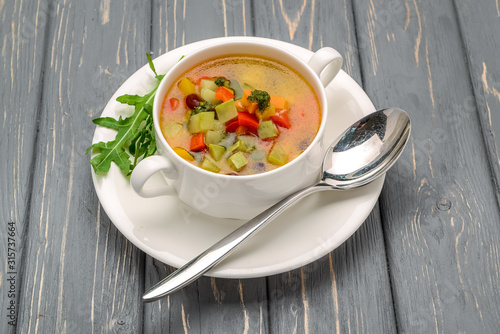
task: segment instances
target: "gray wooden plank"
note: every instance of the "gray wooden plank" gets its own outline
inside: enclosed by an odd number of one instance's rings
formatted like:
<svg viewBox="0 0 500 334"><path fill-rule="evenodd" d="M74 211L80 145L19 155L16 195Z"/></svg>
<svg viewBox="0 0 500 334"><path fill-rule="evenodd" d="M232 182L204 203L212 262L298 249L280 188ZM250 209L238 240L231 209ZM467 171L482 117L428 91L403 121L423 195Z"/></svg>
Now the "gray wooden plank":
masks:
<svg viewBox="0 0 500 334"><path fill-rule="evenodd" d="M365 88L376 104L398 106L409 112L413 123L409 146L400 160L388 174L380 202L390 269L398 330L405 333L481 332L486 333L498 333L499 316L499 267L498 248L500 244L500 219L475 103L461 39L452 1L427 2L415 0L402 3L369 0L355 2L355 10L364 78Z"/></svg>
<svg viewBox="0 0 500 334"><path fill-rule="evenodd" d="M44 75L40 121L33 178L33 188L26 248L23 254L25 261L18 329L21 333L142 332L142 312L138 291L143 290L143 254L123 237L111 223L99 204L93 188L88 160L84 153L90 143L95 127L90 120L99 116L111 95L128 76L144 63L144 45L148 45L150 5L139 1L112 2L108 1L52 1L47 20L48 32L46 43L48 50L43 67Z"/></svg>
<svg viewBox="0 0 500 334"><path fill-rule="evenodd" d="M268 329L266 282L265 278L239 280L204 277L178 292L157 301L144 306L144 330L148 333L177 333L181 332L200 333L266 333ZM210 38L251 34L252 26L250 2L242 0L238 1L197 1L168 3L159 1L153 2L152 37L152 51L156 56L182 45ZM145 270L145 283L148 288L173 271L174 269L158 261L148 257Z"/></svg>
<svg viewBox="0 0 500 334"><path fill-rule="evenodd" d="M497 110L500 110L500 64L498 60L498 51L500 47L500 37L498 33L500 29L500 8L498 2L486 1L470 1L460 0L455 2L455 6L459 19L459 25L467 56L467 62L473 87L474 95L489 158L491 168L494 174L494 180L496 187L497 202L500 203L500 114Z"/></svg>
<svg viewBox="0 0 500 334"><path fill-rule="evenodd" d="M270 324L272 332L282 333L295 332L327 333L360 332L389 333L396 331L381 223L377 205L372 213L355 235L327 256L309 265L291 272L269 278L269 291ZM335 47L344 57L343 69L361 85L362 81L358 57L355 25L350 1L334 1L274 2L255 1L255 29L258 36L269 37L291 42L314 51L323 46ZM380 322L381 316L386 320Z"/></svg>
<svg viewBox="0 0 500 334"><path fill-rule="evenodd" d="M4 157L0 169L0 184L3 191L0 204L1 223L0 258L0 328L1 333L15 333L19 307L20 287L25 238L32 181L31 174L37 127L37 120L39 108L41 73L44 49L43 43L46 31L46 6L45 2L0 1L0 48L1 52L0 63L0 101L3 113L0 135L0 150Z"/></svg>

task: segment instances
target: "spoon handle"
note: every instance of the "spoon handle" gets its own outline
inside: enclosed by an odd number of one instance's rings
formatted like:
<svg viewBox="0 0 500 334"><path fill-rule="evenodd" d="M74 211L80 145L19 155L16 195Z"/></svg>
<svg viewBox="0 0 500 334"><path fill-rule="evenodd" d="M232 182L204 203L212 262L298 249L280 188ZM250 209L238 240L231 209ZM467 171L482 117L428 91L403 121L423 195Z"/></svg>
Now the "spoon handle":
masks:
<svg viewBox="0 0 500 334"><path fill-rule="evenodd" d="M290 195L264 211L222 239L180 268L149 289L143 296L143 301L148 302L157 300L164 296L180 289L193 282L211 269L229 255L241 244L259 231L278 215L297 201L310 194L318 191L331 189L330 185L323 183L318 184L308 187Z"/></svg>

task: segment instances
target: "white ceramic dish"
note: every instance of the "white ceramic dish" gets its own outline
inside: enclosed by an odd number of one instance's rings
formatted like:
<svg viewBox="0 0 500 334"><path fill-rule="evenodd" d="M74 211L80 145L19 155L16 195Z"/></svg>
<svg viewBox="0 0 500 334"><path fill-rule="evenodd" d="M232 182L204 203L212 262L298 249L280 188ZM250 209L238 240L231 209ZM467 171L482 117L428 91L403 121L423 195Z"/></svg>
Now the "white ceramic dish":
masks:
<svg viewBox="0 0 500 334"><path fill-rule="evenodd" d="M325 255L340 245L355 232L368 216L376 202L383 185L383 177L368 185L352 191L318 193L311 195L283 214L257 235L242 246L208 274L215 277L236 278L246 278L270 275L298 268ZM121 233L135 245L151 256L173 267L179 267L242 224L241 220L213 218L196 212L174 196L164 196L146 199L136 195L127 179L113 163L107 175L99 176L92 172L95 189L105 212ZM373 104L356 82L342 70L326 90L330 109L325 138L325 148L350 124L365 115L375 111ZM145 65L129 78L114 94L104 109L102 116L116 117L131 112L130 108L117 102L116 97L125 94L145 94L153 88L156 82L149 66ZM214 39L197 42L175 49L155 59L154 63L158 73L164 73L184 55L218 40ZM287 49L306 61L311 57L312 52L292 44L274 40L257 38L262 41ZM92 143L114 139L114 131L97 126ZM155 175L148 182L149 188L164 182L160 175ZM255 37L226 37L236 39L258 39Z"/></svg>

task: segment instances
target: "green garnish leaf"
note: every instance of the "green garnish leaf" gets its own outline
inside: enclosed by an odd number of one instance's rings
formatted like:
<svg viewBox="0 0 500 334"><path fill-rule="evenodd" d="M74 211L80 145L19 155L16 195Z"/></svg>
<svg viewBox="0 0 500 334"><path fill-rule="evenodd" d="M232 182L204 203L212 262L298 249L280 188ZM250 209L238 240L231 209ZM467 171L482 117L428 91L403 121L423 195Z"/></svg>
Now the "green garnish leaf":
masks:
<svg viewBox="0 0 500 334"><path fill-rule="evenodd" d="M220 77L219 77L215 79L214 82L216 85L220 87L220 86L224 86L226 81L224 78Z"/></svg>
<svg viewBox="0 0 500 334"><path fill-rule="evenodd" d="M195 115L201 112L215 111L215 107L212 104L207 101L201 101L198 106L197 106L191 111L191 115Z"/></svg>
<svg viewBox="0 0 500 334"><path fill-rule="evenodd" d="M157 74L153 63L149 54L147 54L149 65L154 74L158 82L155 88L150 92L143 96L126 94L118 97L117 101L124 104L135 106L135 111L131 116L124 118L120 116L118 120L110 117L103 117L92 120L95 124L112 129L117 131L116 135L114 140L106 142L99 142L92 145L87 149L86 154L95 148L99 153L92 158L90 162L96 174L103 174L109 171L112 161L116 164L125 175L129 176L139 161L155 153L156 151L156 144L154 127L152 113L154 98L159 85L164 76ZM129 159L133 157L133 162Z"/></svg>
<svg viewBox="0 0 500 334"><path fill-rule="evenodd" d="M260 111L263 111L270 106L270 96L267 91L257 90L253 90L248 98L247 98L249 101L257 103Z"/></svg>
<svg viewBox="0 0 500 334"><path fill-rule="evenodd" d="M155 75L155 76L159 76L158 75L156 72L151 56L149 53L146 53L146 54L148 61L149 65L151 69Z"/></svg>

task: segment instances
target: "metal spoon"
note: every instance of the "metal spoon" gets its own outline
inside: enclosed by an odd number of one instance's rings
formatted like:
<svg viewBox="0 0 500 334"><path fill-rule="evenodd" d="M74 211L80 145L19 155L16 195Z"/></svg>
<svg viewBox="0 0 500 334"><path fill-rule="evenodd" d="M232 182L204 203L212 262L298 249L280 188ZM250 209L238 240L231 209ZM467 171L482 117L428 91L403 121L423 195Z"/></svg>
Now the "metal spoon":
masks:
<svg viewBox="0 0 500 334"><path fill-rule="evenodd" d="M211 269L231 253L243 242L255 234L286 209L303 197L315 192L327 190L346 190L360 187L374 180L386 172L397 160L405 146L410 134L410 120L408 116L403 110L392 108L378 111L368 115L350 126L330 147L325 155L321 177L320 181L316 184L290 195L261 213L225 237L182 267L177 270L148 290L143 297L144 302L151 302L180 289L196 280Z"/></svg>

